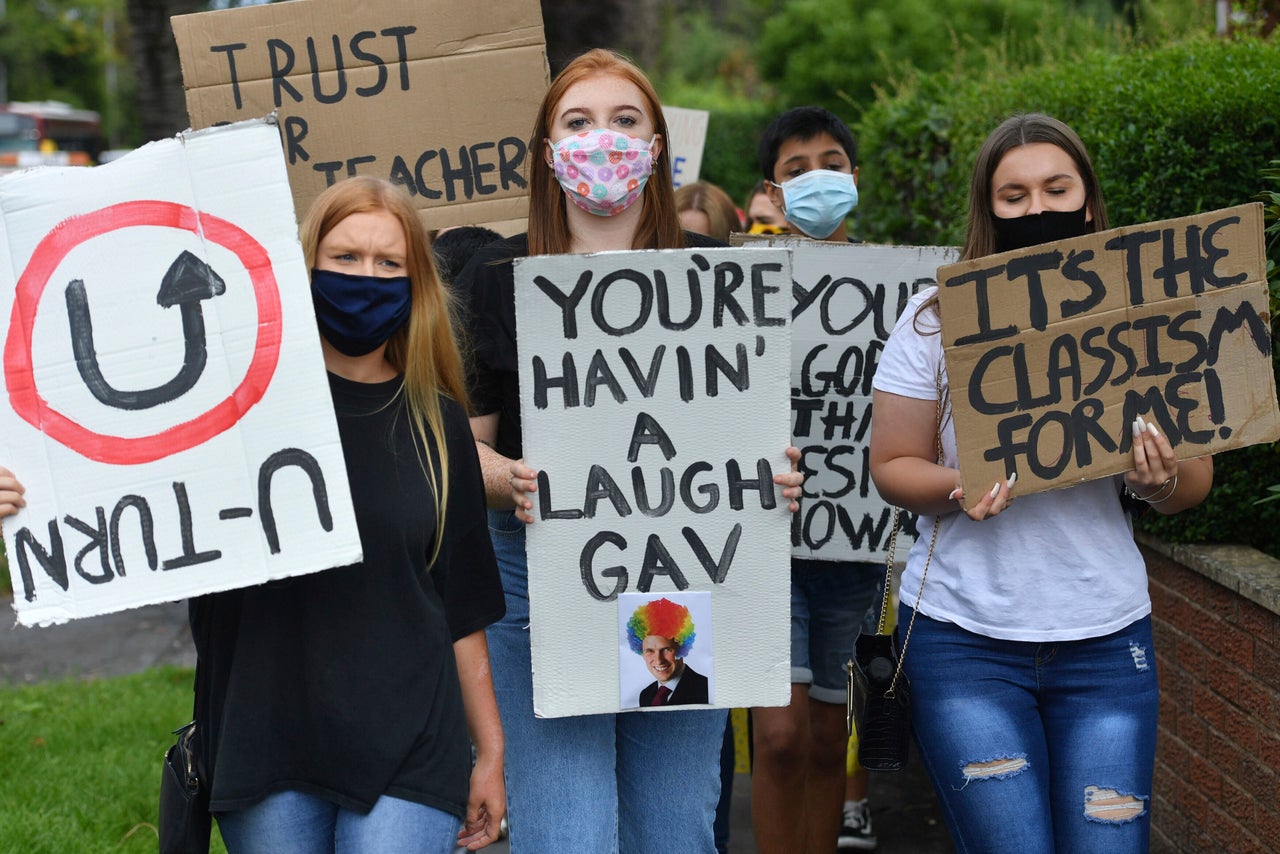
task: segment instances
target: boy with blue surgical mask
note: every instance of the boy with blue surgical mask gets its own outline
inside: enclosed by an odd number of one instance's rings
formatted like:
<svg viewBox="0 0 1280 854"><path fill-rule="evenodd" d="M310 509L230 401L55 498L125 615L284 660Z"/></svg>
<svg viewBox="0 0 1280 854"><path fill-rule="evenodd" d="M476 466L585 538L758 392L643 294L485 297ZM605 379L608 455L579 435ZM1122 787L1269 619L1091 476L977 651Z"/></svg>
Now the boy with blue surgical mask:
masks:
<svg viewBox="0 0 1280 854"><path fill-rule="evenodd" d="M778 116L763 133L759 148L759 161L769 198L782 210L793 229L813 239L836 242L846 242L845 219L858 202L857 187L856 144L849 129L837 116L820 107L806 106L791 109Z"/></svg>
<svg viewBox="0 0 1280 854"><path fill-rule="evenodd" d="M878 563L791 559L792 688L789 706L752 709L754 760L751 801L754 834L760 854L799 852L827 854L838 849L872 850L876 847L867 798L867 772L859 767L846 777L847 734L845 718L846 679L844 665L850 656L865 613L878 602L885 569ZM842 243L849 241L845 222L858 200L856 144L847 126L829 110L807 105L783 112L764 130L759 147L759 162L767 195L783 213L792 231L816 240Z"/></svg>

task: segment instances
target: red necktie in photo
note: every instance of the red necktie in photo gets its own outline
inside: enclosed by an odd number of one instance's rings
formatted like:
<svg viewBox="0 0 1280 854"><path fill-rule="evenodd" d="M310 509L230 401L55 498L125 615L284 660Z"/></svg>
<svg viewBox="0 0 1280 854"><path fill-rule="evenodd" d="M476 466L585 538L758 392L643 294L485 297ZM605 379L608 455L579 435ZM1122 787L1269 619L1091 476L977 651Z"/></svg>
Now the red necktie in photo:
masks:
<svg viewBox="0 0 1280 854"><path fill-rule="evenodd" d="M655 695L650 705L654 706L658 706L666 704L667 699L673 691L664 685L659 686Z"/></svg>

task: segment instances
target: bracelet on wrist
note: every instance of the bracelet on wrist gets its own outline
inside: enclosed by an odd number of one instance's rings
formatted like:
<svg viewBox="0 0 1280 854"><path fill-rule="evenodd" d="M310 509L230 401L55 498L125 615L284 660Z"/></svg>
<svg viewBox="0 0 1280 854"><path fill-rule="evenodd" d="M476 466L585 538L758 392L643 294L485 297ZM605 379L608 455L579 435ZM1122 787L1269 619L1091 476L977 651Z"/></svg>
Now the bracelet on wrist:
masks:
<svg viewBox="0 0 1280 854"><path fill-rule="evenodd" d="M1131 490L1130 493L1133 497L1150 505L1158 504L1168 500L1173 495L1176 490L1179 476L1175 473L1173 477L1168 479L1158 488L1148 496L1144 496L1138 495ZM1167 491L1163 497L1156 497Z"/></svg>

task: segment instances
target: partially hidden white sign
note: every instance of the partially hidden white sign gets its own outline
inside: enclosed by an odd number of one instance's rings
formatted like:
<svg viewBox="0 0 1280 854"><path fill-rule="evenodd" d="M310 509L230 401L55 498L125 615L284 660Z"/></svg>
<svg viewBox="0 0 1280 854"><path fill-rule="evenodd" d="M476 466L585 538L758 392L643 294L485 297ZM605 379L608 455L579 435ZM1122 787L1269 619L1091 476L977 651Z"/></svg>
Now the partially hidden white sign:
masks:
<svg viewBox="0 0 1280 854"><path fill-rule="evenodd" d="M725 707L784 705L789 695L789 513L773 476L787 470L791 281L788 254L780 250L715 249L625 252L527 258L515 263L515 289L525 461L540 471L527 543L535 713L548 717L617 711L644 705L635 689L659 674L646 676L642 648L648 628L619 643L619 626L666 624L670 616L685 628L664 630L672 650L692 654L704 686L690 702Z"/></svg>
<svg viewBox="0 0 1280 854"><path fill-rule="evenodd" d="M2 461L26 486L27 507L3 523L18 622L29 625L54 623L301 574L360 560L360 549L277 129L271 122L251 121L156 142L104 167L23 172L0 180L0 333L5 385L0 417Z"/></svg>
<svg viewBox="0 0 1280 854"><path fill-rule="evenodd" d="M826 560L883 561L892 527L893 508L879 496L871 480L869 456L872 404L872 383L879 358L901 312L916 291L934 285L937 267L956 260L955 248L836 244L793 238L772 238L771 245L787 245L792 251L794 282L792 388L793 440L802 453L800 467L806 476L801 511L793 516L792 542L795 556ZM902 517L902 554L915 533L915 515L907 513Z"/></svg>

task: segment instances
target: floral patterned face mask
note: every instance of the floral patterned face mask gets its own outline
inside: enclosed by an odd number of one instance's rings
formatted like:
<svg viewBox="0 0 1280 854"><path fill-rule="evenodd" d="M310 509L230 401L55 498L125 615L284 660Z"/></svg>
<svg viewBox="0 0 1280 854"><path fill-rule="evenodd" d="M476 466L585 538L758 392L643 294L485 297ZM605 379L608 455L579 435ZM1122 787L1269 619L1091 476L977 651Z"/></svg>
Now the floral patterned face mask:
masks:
<svg viewBox="0 0 1280 854"><path fill-rule="evenodd" d="M582 210L601 216L617 215L639 199L653 167L652 143L608 129L596 129L572 135L552 144L555 177L570 200Z"/></svg>

